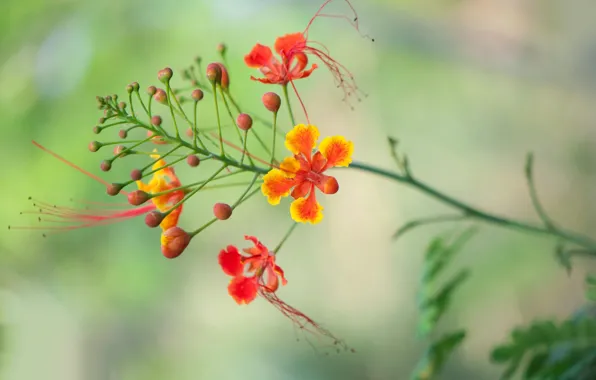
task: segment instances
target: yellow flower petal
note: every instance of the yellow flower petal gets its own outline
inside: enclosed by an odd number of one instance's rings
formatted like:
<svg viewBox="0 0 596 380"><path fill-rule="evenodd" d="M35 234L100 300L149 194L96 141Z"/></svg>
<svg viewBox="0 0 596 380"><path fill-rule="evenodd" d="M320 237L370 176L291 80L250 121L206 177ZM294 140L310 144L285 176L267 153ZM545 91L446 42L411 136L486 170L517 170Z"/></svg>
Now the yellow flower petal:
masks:
<svg viewBox="0 0 596 380"><path fill-rule="evenodd" d="M298 170L300 169L300 162L292 156L284 158L284 160L279 164L280 169L284 172L287 177L293 178Z"/></svg>
<svg viewBox="0 0 596 380"><path fill-rule="evenodd" d="M318 224L323 218L323 214L322 212L323 208L317 201L312 191L311 194L306 198L299 198L292 202L290 209L290 213L293 220L297 222L304 223Z"/></svg>
<svg viewBox="0 0 596 380"><path fill-rule="evenodd" d="M286 148L294 154L298 154L301 153L309 157L316 145L316 143L319 137L319 132L316 126L300 124L295 126L292 130L287 133L285 143Z"/></svg>
<svg viewBox="0 0 596 380"><path fill-rule="evenodd" d="M278 169L271 169L263 178L263 183L261 187L262 194L266 196L268 201L271 205L275 205L279 204L281 197L289 196L291 188L294 186L294 180L283 171Z"/></svg>
<svg viewBox="0 0 596 380"><path fill-rule="evenodd" d="M327 160L327 167L342 166L347 167L352 161L352 155L354 150L354 146L352 142L347 140L342 136L334 136L323 139L318 149Z"/></svg>

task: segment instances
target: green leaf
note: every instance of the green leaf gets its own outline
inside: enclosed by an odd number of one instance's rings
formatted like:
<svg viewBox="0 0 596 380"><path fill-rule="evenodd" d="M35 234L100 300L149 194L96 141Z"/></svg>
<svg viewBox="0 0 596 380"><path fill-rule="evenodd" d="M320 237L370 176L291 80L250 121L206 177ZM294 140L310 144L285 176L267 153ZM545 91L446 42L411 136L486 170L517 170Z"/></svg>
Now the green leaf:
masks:
<svg viewBox="0 0 596 380"><path fill-rule="evenodd" d="M463 330L459 330L454 332L446 334L438 340L433 343L427 350L424 356L422 357L413 373L412 373L411 378L417 380L425 380L434 378L440 372L451 353L462 343L466 336L466 332Z"/></svg>
<svg viewBox="0 0 596 380"><path fill-rule="evenodd" d="M504 346L499 346L493 349L491 353L491 361L498 363L504 363L510 360L517 355L516 347L512 345L502 345Z"/></svg>
<svg viewBox="0 0 596 380"><path fill-rule="evenodd" d="M535 354L530 361L525 370L524 375L524 379L531 379L540 374L541 371L545 365L549 357L548 351L543 351Z"/></svg>

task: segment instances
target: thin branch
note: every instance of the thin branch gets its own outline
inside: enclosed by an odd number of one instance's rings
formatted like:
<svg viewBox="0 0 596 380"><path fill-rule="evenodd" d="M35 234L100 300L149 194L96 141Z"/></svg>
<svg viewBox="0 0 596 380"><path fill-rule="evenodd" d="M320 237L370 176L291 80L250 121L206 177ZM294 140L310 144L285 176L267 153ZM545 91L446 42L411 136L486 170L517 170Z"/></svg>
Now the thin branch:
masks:
<svg viewBox="0 0 596 380"><path fill-rule="evenodd" d="M552 230L556 230L556 226L552 219L548 216L539 199L538 196L533 176L533 153L529 152L526 158L525 172L525 176L527 181L529 192L532 202L533 206L537 213L540 218L548 229Z"/></svg>
<svg viewBox="0 0 596 380"><path fill-rule="evenodd" d="M438 223L449 222L456 222L465 220L470 218L466 215L462 215L453 214L449 215L440 215L432 217L418 219L410 221L401 226L392 236L392 239L396 240L397 239L407 232L415 228L420 226Z"/></svg>

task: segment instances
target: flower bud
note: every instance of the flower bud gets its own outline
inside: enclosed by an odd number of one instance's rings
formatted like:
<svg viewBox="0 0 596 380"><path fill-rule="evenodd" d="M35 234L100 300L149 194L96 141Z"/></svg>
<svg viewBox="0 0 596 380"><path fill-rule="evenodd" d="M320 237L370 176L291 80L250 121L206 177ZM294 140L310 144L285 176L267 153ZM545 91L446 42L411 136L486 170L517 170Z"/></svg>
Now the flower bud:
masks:
<svg viewBox="0 0 596 380"><path fill-rule="evenodd" d="M126 147L123 145L116 145L114 148L113 152L115 156L125 157L129 153L124 151L126 151Z"/></svg>
<svg viewBox="0 0 596 380"><path fill-rule="evenodd" d="M123 129L121 129L118 134L121 139L126 139L127 137L127 130Z"/></svg>
<svg viewBox="0 0 596 380"><path fill-rule="evenodd" d="M93 152L97 152L102 146L103 145L99 142L97 141L93 141L89 143L88 146L89 151Z"/></svg>
<svg viewBox="0 0 596 380"><path fill-rule="evenodd" d="M161 247L162 253L166 258L171 259L178 257L182 252L186 249L190 242L192 237L185 231L179 227L172 227L162 233L161 240Z"/></svg>
<svg viewBox="0 0 596 380"><path fill-rule="evenodd" d="M131 84L130 84L126 86L126 89L127 93L131 94L133 92L133 88Z"/></svg>
<svg viewBox="0 0 596 380"><path fill-rule="evenodd" d="M137 92L137 90L138 92L140 87L138 82L132 82L131 85L133 89L133 91Z"/></svg>
<svg viewBox="0 0 596 380"><path fill-rule="evenodd" d="M265 108L271 112L275 113L279 110L281 103L281 101L280 96L273 92L268 92L263 95L262 99L263 105L264 103Z"/></svg>
<svg viewBox="0 0 596 380"><path fill-rule="evenodd" d="M162 89L157 89L154 95L153 96L154 100L162 104L168 104L167 96L166 92Z"/></svg>
<svg viewBox="0 0 596 380"><path fill-rule="evenodd" d="M219 43L216 48L219 54L223 56L226 52L227 50L227 46L223 43Z"/></svg>
<svg viewBox="0 0 596 380"><path fill-rule="evenodd" d="M107 194L111 196L113 196L118 195L123 188L124 186L121 184L117 183L113 183L107 186Z"/></svg>
<svg viewBox="0 0 596 380"><path fill-rule="evenodd" d="M220 84L222 89L226 90L229 88L230 82L229 76L228 72L226 68L223 64L218 62L219 63L214 63L219 66L221 71L221 79Z"/></svg>
<svg viewBox="0 0 596 380"><path fill-rule="evenodd" d="M150 140L155 144L167 144L167 142L163 136L157 135L154 136L154 132L150 131L147 131L147 137L155 136Z"/></svg>
<svg viewBox="0 0 596 380"><path fill-rule="evenodd" d="M92 130L94 134L99 134L102 130L103 128L97 125L95 126L94 126Z"/></svg>
<svg viewBox="0 0 596 380"><path fill-rule="evenodd" d="M158 72L158 80L165 84L166 83L172 78L173 74L173 72L171 68L167 67Z"/></svg>
<svg viewBox="0 0 596 380"><path fill-rule="evenodd" d="M220 220L226 220L230 218L232 214L232 210L231 206L225 203L216 203L213 208L213 212L215 217Z"/></svg>
<svg viewBox="0 0 596 380"><path fill-rule="evenodd" d="M137 190L132 192L127 195L128 201L131 205L138 206L146 202L150 199L150 195L147 193L141 190Z"/></svg>
<svg viewBox="0 0 596 380"><path fill-rule="evenodd" d="M155 126L161 126L162 122L162 118L158 115L153 115L151 119L151 124Z"/></svg>
<svg viewBox="0 0 596 380"><path fill-rule="evenodd" d="M252 126L253 121L250 115L243 113L239 114L236 120L237 125L240 129L244 131L248 131Z"/></svg>
<svg viewBox="0 0 596 380"><path fill-rule="evenodd" d="M189 155L187 158L187 164L192 167L197 167L200 163L200 159L198 156L194 155Z"/></svg>
<svg viewBox="0 0 596 380"><path fill-rule="evenodd" d="M187 137L192 138L194 135L193 129L190 127L186 129L185 133Z"/></svg>
<svg viewBox="0 0 596 380"><path fill-rule="evenodd" d="M156 94L157 88L154 86L149 86L147 89L147 93L152 96Z"/></svg>
<svg viewBox="0 0 596 380"><path fill-rule="evenodd" d="M112 165L110 160L105 160L101 162L100 167L101 170L106 172L110 170Z"/></svg>
<svg viewBox="0 0 596 380"><path fill-rule="evenodd" d="M137 181L141 179L143 175L142 171L139 169L135 169L133 170L132 170L130 175L132 180Z"/></svg>
<svg viewBox="0 0 596 380"><path fill-rule="evenodd" d="M336 194L339 189L339 185L337 181L334 177L330 176L327 176L323 181L320 188L324 194Z"/></svg>
<svg viewBox="0 0 596 380"><path fill-rule="evenodd" d="M146 214L145 219L145 224L151 228L153 228L158 227L165 217L164 214L156 210L155 210Z"/></svg>
<svg viewBox="0 0 596 380"><path fill-rule="evenodd" d="M220 66L216 63L210 63L207 67L206 72L206 76L207 78L212 84L217 83L221 83L222 75L222 71Z"/></svg>
<svg viewBox="0 0 596 380"><path fill-rule="evenodd" d="M99 125L100 124L104 124L106 120L106 118L102 117L101 116L98 120Z"/></svg>
<svg viewBox="0 0 596 380"><path fill-rule="evenodd" d="M197 102L203 99L204 95L203 91L200 89L196 89L192 91L191 96L194 101Z"/></svg>
<svg viewBox="0 0 596 380"><path fill-rule="evenodd" d="M118 108L122 110L126 109L127 104L125 102L121 102L118 104Z"/></svg>

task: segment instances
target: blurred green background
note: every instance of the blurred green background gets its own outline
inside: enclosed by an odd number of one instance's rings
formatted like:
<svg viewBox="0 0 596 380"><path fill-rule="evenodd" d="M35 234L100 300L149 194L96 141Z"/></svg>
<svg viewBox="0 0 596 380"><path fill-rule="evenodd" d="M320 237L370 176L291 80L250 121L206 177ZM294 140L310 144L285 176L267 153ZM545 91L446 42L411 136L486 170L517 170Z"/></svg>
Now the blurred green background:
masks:
<svg viewBox="0 0 596 380"><path fill-rule="evenodd" d="M273 248L290 224L287 201L272 209L260 195L238 209L229 221L218 223L196 238L182 256L169 262L160 253L158 232L145 227L141 219L41 238L40 231L3 231L0 240L0 319L5 326L0 379L145 379L406 379L426 346L415 339L416 295L422 253L430 238L449 226L419 229L392 243L389 237L396 228L410 219L447 211L440 204L402 186L360 171L337 171L341 192L324 198L325 218L319 226L300 226L277 257L290 283L277 294L347 341L358 353L324 356L314 350L281 314L262 300L241 308L227 295L227 278L218 266L216 256L227 244L244 245L243 234L255 235ZM335 58L349 67L368 96L351 111L324 68L297 83L313 121L326 134L342 134L355 142L355 159L393 169L385 136L397 137L419 178L486 210L524 219L535 219L522 174L526 151L535 151L537 187L551 216L569 228L592 235L596 226L596 106L596 5L590 0L513 1L491 0L445 1L353 0L363 32L376 38L373 44L340 20L321 19L312 27L310 37L327 45ZM259 95L274 88L251 82L241 59L257 41L270 45L281 34L302 30L321 1L167 1L3 0L0 15L0 105L3 200L1 220L4 225L35 225L36 217L18 215L29 208L28 196L67 206L71 198L110 202L103 187L30 145L31 138L97 174L105 152L90 154L87 149L98 116L94 95L123 94L126 84L137 80L143 89L156 82L156 72L163 67L186 68L199 53L206 62L218 59L215 48L219 42L227 42L233 92L244 106L265 116ZM500 371L487 361L490 348L505 339L510 328L539 316L564 318L582 303L582 267L570 277L554 262L554 241L485 226L458 259L458 265L472 267L472 278L459 292L444 328L468 327L470 335L446 368L444 379L495 379ZM213 201L235 201L239 188L196 196L187 206L180 224L193 230L210 218ZM119 163L113 172L101 174L109 181L123 180L131 168ZM210 173L179 167L183 183ZM333 13L347 11L345 4L336 0Z"/></svg>

